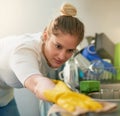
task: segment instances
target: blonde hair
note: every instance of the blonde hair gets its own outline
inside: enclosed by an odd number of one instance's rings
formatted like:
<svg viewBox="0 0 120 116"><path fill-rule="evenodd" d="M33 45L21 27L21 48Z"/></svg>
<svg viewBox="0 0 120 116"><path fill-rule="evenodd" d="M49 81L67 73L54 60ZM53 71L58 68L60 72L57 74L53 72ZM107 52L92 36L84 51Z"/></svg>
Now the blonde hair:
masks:
<svg viewBox="0 0 120 116"><path fill-rule="evenodd" d="M60 10L61 14L61 15L72 16L76 16L77 12L76 8L72 5L69 3L64 4L62 5Z"/></svg>
<svg viewBox="0 0 120 116"><path fill-rule="evenodd" d="M56 37L61 32L65 34L68 34L78 37L78 40L81 41L82 41L82 40L84 36L84 25L79 19L75 17L77 13L77 11L75 7L71 4L70 3L66 3L62 5L60 9L60 11L61 15L52 20L48 26L47 26L46 30L49 36L52 34L54 34Z"/></svg>

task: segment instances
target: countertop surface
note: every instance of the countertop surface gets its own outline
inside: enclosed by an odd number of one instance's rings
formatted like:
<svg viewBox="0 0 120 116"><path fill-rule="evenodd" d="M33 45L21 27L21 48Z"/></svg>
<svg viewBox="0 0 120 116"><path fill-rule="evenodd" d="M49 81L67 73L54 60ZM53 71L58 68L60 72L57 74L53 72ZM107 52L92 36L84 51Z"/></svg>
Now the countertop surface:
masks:
<svg viewBox="0 0 120 116"><path fill-rule="evenodd" d="M113 103L117 103L118 105L117 109L113 111L105 113L99 113L101 114L97 113L89 113L84 116L120 116L120 101L112 101ZM109 102L109 101L108 100L108 102ZM111 101L110 100L110 102L111 102Z"/></svg>

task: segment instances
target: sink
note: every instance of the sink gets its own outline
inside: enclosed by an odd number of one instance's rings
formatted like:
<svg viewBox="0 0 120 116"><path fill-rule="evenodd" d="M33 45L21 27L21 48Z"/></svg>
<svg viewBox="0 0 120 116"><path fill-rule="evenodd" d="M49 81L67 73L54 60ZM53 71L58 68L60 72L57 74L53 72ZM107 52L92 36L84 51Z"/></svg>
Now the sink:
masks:
<svg viewBox="0 0 120 116"><path fill-rule="evenodd" d="M98 92L94 92L89 94L89 96L99 101L105 101L117 103L118 107L117 110L114 111L106 114L107 113L101 114L90 114L87 116L120 116L120 83L112 83L114 84L108 83L110 84L101 84L100 89L100 91Z"/></svg>
<svg viewBox="0 0 120 116"><path fill-rule="evenodd" d="M118 102L116 101L120 102L120 83L114 83L112 84L101 84L100 87L100 91L98 92L89 93L89 96L95 99L103 100L108 101L114 101Z"/></svg>

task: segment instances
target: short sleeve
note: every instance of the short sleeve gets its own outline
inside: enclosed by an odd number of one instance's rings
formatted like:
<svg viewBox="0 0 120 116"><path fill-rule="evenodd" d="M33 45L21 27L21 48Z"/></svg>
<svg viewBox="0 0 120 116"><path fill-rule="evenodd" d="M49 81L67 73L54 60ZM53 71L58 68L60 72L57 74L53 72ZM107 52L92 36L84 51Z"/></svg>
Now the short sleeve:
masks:
<svg viewBox="0 0 120 116"><path fill-rule="evenodd" d="M18 79L23 85L24 87L24 83L26 79L30 76L34 74L41 74L39 70L38 56L37 52L33 49L29 47L26 47L26 45L22 45L18 47L17 47L15 51L11 54L10 61L10 66L12 70L15 74Z"/></svg>

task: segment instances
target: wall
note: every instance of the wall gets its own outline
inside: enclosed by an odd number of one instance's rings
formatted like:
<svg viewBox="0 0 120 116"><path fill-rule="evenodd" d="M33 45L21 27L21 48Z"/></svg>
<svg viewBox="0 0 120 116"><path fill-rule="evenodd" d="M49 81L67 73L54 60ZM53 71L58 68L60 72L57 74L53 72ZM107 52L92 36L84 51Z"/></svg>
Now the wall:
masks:
<svg viewBox="0 0 120 116"><path fill-rule="evenodd" d="M19 34L29 32L34 32L43 31L43 29L53 16L54 17L57 13L58 15L58 10L57 10L61 4L64 0L49 0L51 1L46 0L42 1L43 0L0 0L0 37L2 37L8 35ZM92 35L93 35L97 32L98 33L105 32L112 41L116 43L116 42L120 42L120 17L119 13L120 9L120 0L99 0L101 1L95 0L65 0L74 3L74 4L78 9L78 18L82 20L85 24L86 30L85 36Z"/></svg>
<svg viewBox="0 0 120 116"><path fill-rule="evenodd" d="M0 37L2 37L8 35L19 34L29 32L34 32L43 31L44 28L51 19L53 17L58 14L58 9L63 2L64 0L49 0L51 1L46 0L42 1L44 0L0 0ZM71 2L77 5L79 0L65 0L70 2Z"/></svg>
<svg viewBox="0 0 120 116"><path fill-rule="evenodd" d="M120 42L120 17L119 13L120 9L120 0L113 0L115 1L111 0L80 0L78 5L79 9L79 16L81 17L85 24L86 28L86 35L94 35L95 32L100 33L102 32L106 33L109 38L115 43Z"/></svg>

